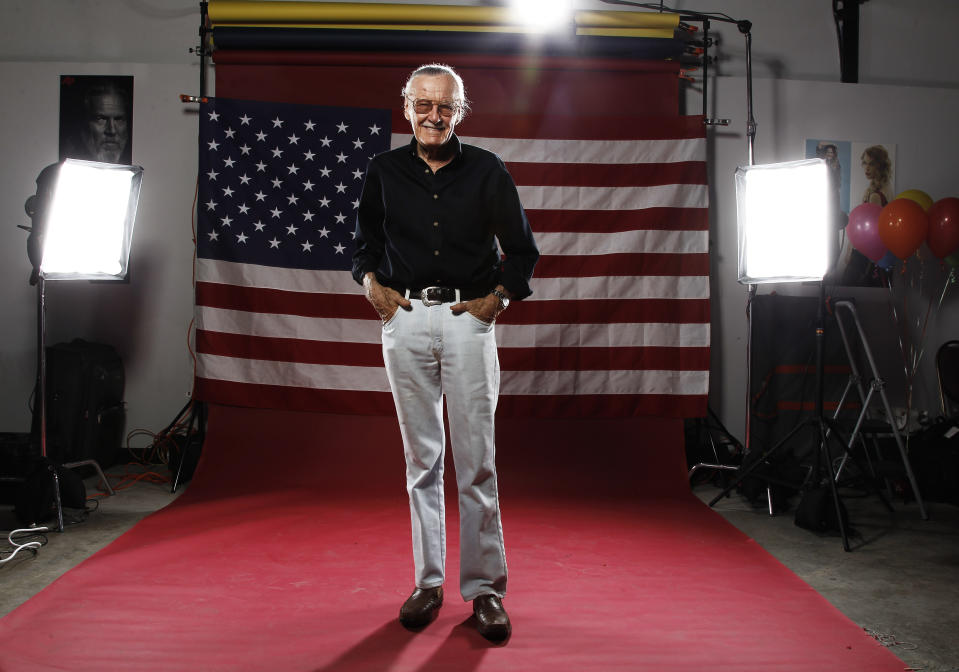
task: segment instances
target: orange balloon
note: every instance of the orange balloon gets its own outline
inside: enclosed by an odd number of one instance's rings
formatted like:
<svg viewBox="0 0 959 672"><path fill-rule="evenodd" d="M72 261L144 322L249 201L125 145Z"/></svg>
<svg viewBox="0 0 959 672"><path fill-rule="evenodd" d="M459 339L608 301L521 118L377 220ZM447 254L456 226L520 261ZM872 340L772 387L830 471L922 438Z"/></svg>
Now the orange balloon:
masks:
<svg viewBox="0 0 959 672"><path fill-rule="evenodd" d="M916 189L910 189L902 192L896 196L897 199L902 198L907 198L914 201L920 205L924 211L928 211L933 204L932 198L924 191Z"/></svg>
<svg viewBox="0 0 959 672"><path fill-rule="evenodd" d="M913 200L906 198L897 198L885 206L880 213L879 222L879 235L882 242L898 259L906 259L916 251L921 243L926 239L928 230L928 217L922 206Z"/></svg>

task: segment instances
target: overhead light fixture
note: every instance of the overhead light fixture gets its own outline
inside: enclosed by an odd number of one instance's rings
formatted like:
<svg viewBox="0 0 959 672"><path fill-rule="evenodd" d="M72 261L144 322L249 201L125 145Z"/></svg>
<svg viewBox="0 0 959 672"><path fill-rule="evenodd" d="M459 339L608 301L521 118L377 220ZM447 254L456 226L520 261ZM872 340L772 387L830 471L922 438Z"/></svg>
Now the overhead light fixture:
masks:
<svg viewBox="0 0 959 672"><path fill-rule="evenodd" d="M830 213L828 171L825 161L820 158L789 162L741 167L735 172L739 261L739 282L745 284L822 280L829 269L834 233Z"/></svg>
<svg viewBox="0 0 959 672"><path fill-rule="evenodd" d="M573 12L571 0L511 0L510 6L512 15L517 23L527 28L532 32L543 33L556 31L571 21Z"/></svg>

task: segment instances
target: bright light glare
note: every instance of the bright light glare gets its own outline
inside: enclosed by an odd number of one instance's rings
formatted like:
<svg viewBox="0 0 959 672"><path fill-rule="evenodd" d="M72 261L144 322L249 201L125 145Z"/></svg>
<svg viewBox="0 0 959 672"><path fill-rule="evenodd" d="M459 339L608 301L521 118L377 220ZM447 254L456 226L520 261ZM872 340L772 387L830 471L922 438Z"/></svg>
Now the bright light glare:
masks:
<svg viewBox="0 0 959 672"><path fill-rule="evenodd" d="M125 277L142 172L140 166L123 166L67 159L61 166L44 232L44 248L40 271L46 278L82 278Z"/></svg>
<svg viewBox="0 0 959 672"><path fill-rule="evenodd" d="M783 163L741 167L736 172L738 234L739 242L739 282L746 284L819 280L828 272L831 234L828 197L828 170L822 158Z"/></svg>
<svg viewBox="0 0 959 672"><path fill-rule="evenodd" d="M569 22L572 16L572 0L511 0L511 10L517 22L535 32L547 32L555 30Z"/></svg>

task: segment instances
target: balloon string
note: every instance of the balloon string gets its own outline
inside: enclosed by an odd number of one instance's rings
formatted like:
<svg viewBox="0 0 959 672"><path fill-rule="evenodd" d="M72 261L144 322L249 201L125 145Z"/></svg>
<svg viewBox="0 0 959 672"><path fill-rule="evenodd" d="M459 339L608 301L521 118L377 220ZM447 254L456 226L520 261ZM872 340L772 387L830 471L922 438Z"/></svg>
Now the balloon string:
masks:
<svg viewBox="0 0 959 672"><path fill-rule="evenodd" d="M933 295L929 291L929 299L926 311L924 317L917 313L916 318L915 326L911 334L919 337L913 339L911 351L912 357L912 372L914 377L923 353L926 328L933 303ZM927 283L925 281L925 263L920 260L918 276L918 292L920 297L924 296Z"/></svg>
<svg viewBox="0 0 959 672"><path fill-rule="evenodd" d="M927 290L930 298L925 317L923 320L923 326L920 332L922 334L917 345L920 351L919 358L922 356L921 352L924 348L924 337L933 301L933 292L932 287L933 281L930 275L926 274L927 266L926 262L919 255L918 250L915 255L920 261L920 265L919 288L920 296L924 296Z"/></svg>
<svg viewBox="0 0 959 672"><path fill-rule="evenodd" d="M934 296L930 294L930 295L925 316L922 322L922 327L916 345L918 352L915 357L913 363L913 377L917 371L919 363L924 353L924 346L926 331L934 300Z"/></svg>
<svg viewBox="0 0 959 672"><path fill-rule="evenodd" d="M909 275L910 279L909 287L905 287L902 296L903 319L902 326L903 334L907 344L906 367L906 402L904 432L907 428L911 414L914 387L916 344L911 324L909 295L911 290L915 290L916 274ZM908 452L909 446L908 432L906 432L906 449Z"/></svg>
<svg viewBox="0 0 959 672"><path fill-rule="evenodd" d="M885 278L886 285L889 291L888 300L888 304L893 317L900 349L904 371L904 375L908 380L908 364L905 347L902 336L902 329L895 303L895 299L893 291L892 275L886 275Z"/></svg>
<svg viewBox="0 0 959 672"><path fill-rule="evenodd" d="M950 285L955 282L955 269L951 267L947 276L946 276L942 291L937 306L937 311L940 310L945 296Z"/></svg>
<svg viewBox="0 0 959 672"><path fill-rule="evenodd" d="M910 365L915 353L915 345L912 337L909 296L910 289L914 289L914 285L912 285L903 288L902 297L902 309L903 319L901 325L902 333L906 346L906 368L907 382L911 380L912 370Z"/></svg>
<svg viewBox="0 0 959 672"><path fill-rule="evenodd" d="M937 312L940 310L946 294L954 279L955 269L950 269L950 273L946 276L939 299L936 305ZM930 294L929 306L927 310L925 322L923 326L921 339L920 343L924 342L924 339L929 316L932 307L934 296ZM921 358L925 348L923 347L916 362L916 366Z"/></svg>
<svg viewBox="0 0 959 672"><path fill-rule="evenodd" d="M918 369L918 365L924 353L924 345L927 326L933 303L934 295L930 295L929 302L919 341L921 348L914 362L913 367L914 372ZM955 269L950 269L950 273L946 276L940 296L936 306L938 312L941 308L945 296L954 279Z"/></svg>
<svg viewBox="0 0 959 672"><path fill-rule="evenodd" d="M913 355L912 368L907 379L907 401L906 414L907 422L911 414L911 410L915 377L925 351L924 347L928 324L934 302L938 311L941 307L949 287L955 279L955 269L951 268L949 273L945 278L938 302L935 302L935 296L931 291L925 315L922 319L922 326L918 334L918 339L915 343L915 347L910 349ZM922 287L923 273L920 269L920 292ZM908 434L907 436L907 450L908 448ZM920 321L917 320L917 328Z"/></svg>

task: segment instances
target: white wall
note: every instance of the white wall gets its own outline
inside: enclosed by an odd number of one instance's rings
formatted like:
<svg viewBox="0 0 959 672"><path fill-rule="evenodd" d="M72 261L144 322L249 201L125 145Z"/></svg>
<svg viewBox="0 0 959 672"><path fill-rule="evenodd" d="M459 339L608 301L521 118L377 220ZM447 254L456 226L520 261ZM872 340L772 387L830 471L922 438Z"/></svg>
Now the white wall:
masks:
<svg viewBox="0 0 959 672"><path fill-rule="evenodd" d="M4 158L0 182L0 220L7 227L0 246L0 302L4 317L0 348L0 431L27 431L30 420L28 405L35 367L35 292L27 283L26 233L14 226L29 223L22 208L40 170L57 159L59 74L122 74L135 76L134 162L144 166L145 176L133 252L131 282L127 285L68 283L48 286L49 342L81 337L113 343L123 356L127 372L128 428L162 429L185 402L193 371L186 338L192 311L190 222L196 165L196 119L194 110L178 102L177 93L198 91L198 59L187 50L197 44L198 3L181 0L5 0L0 28L0 88L7 96L0 140ZM953 0L871 0L862 6L860 84L839 84L839 60L830 0L722 0L711 2L675 1L679 10L717 10L752 23L757 162L799 158L804 137L833 137L860 140L887 139L898 144L898 187L922 188L935 198L959 194L959 145L954 120L959 109L959 81L951 50L953 26L959 25L959 4ZM720 59L710 80L710 116L731 118L731 126L711 130L714 361L710 404L740 439L745 415L745 289L736 283L735 221L731 179L736 166L746 162L744 37L734 27L713 22ZM870 331L889 336L891 319L885 299L874 290L859 291ZM944 318L955 305L955 289L931 324L926 344L931 348L950 336L959 336L959 315ZM935 411L934 379L928 351L916 403ZM694 86L687 94L688 112L698 113L701 104ZM884 364L894 378L898 350L885 353ZM490 4L475 0L419 0L431 4ZM621 9L593 0L583 0L580 8Z"/></svg>

